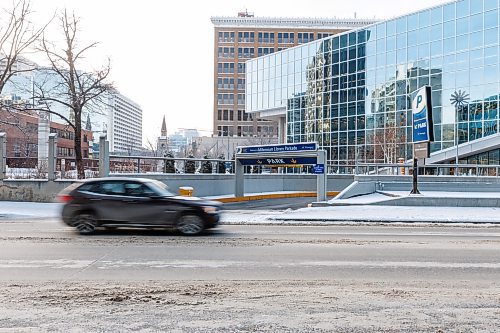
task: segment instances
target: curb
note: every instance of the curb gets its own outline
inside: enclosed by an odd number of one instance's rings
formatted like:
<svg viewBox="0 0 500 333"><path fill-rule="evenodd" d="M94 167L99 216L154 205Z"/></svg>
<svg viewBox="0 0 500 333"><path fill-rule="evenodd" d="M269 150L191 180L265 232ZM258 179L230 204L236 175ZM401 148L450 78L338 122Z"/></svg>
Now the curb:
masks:
<svg viewBox="0 0 500 333"><path fill-rule="evenodd" d="M314 192L296 192L294 193L286 193L280 194L280 193L253 195L246 196L240 197L218 198L211 198L211 200L220 201L218 202L226 203L241 202L258 200L273 199L287 198L308 197L316 197L318 193ZM329 191L326 196L334 197L341 192L335 191Z"/></svg>

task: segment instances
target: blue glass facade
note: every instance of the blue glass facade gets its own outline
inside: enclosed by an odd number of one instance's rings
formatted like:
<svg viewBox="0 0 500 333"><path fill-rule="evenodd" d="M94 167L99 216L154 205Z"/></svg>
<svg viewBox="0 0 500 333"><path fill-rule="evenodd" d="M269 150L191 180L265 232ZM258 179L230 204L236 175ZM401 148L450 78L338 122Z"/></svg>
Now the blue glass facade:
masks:
<svg viewBox="0 0 500 333"><path fill-rule="evenodd" d="M454 147L456 142L465 143L498 133L499 109L499 0L462 0L431 8L262 57L248 61L246 68L246 112L255 112L273 109L286 110L287 133L286 139L288 143L315 141L327 151L329 164L342 170L359 162L384 162L391 163L412 158L411 127L411 99L420 87L430 84L432 92L435 143L431 143L431 153ZM451 96L457 90L465 91L469 96L468 104L456 109L450 100Z"/></svg>

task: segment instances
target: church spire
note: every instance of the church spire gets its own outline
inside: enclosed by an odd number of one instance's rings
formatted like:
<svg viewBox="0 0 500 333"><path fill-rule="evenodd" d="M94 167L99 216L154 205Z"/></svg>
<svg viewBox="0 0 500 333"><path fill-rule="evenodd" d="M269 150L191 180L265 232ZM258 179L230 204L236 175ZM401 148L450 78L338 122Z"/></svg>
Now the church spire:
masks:
<svg viewBox="0 0 500 333"><path fill-rule="evenodd" d="M161 130L161 136L166 137L167 135L167 130L166 125L165 116L164 114Z"/></svg>
<svg viewBox="0 0 500 333"><path fill-rule="evenodd" d="M89 131L92 131L92 127L90 117L90 112L89 114L88 112L86 121L86 125L85 129Z"/></svg>

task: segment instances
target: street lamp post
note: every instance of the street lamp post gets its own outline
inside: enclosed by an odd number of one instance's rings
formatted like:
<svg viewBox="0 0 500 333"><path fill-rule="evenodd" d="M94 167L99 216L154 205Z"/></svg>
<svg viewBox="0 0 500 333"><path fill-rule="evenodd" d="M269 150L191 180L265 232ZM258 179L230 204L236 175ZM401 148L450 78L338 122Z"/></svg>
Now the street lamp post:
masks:
<svg viewBox="0 0 500 333"><path fill-rule="evenodd" d="M465 92L466 91L458 90L458 92L456 91L452 94L450 100L451 104L455 106L455 135L456 155L455 159L456 165L456 176L458 176L458 164L459 148L458 125L458 112L460 108L462 108L468 104L469 96L470 95Z"/></svg>

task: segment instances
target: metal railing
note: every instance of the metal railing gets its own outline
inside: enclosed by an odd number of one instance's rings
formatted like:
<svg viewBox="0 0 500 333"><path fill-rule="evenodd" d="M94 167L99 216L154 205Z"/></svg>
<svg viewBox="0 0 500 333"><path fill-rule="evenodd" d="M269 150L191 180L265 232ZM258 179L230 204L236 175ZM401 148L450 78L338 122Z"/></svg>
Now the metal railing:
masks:
<svg viewBox="0 0 500 333"><path fill-rule="evenodd" d="M177 158L167 157L110 155L105 148L101 159L84 159L85 173L87 179L107 174L149 174L154 173L169 174L223 174L234 173L235 167L235 160L195 158ZM73 157L55 157L57 139L54 134L49 135L49 157L42 164L37 158L31 157L22 158L6 156L6 133L0 133L0 179L77 179L76 164ZM411 175L413 171L412 165L408 163L358 163L354 165L344 164L328 164L326 170L327 174L383 175ZM452 164L433 164L418 167L419 174L433 176L494 177L500 177L500 165ZM288 167L281 167L245 166L245 173L313 174L312 166ZM101 136L102 147L107 146L107 141Z"/></svg>
<svg viewBox="0 0 500 333"><path fill-rule="evenodd" d="M480 177L500 177L500 165L487 165L465 164L433 164L431 165L418 166L418 171L419 175L436 176L456 176L469 177L473 176ZM354 173L357 175L412 175L413 171L412 165L408 163L400 164L379 164L361 163L354 167Z"/></svg>
<svg viewBox="0 0 500 333"><path fill-rule="evenodd" d="M234 161L221 159L189 158L173 158L165 157L143 156L135 156L109 155L109 170L110 174L130 173L164 173L187 174L198 174L202 173L211 174L225 174L234 172Z"/></svg>

